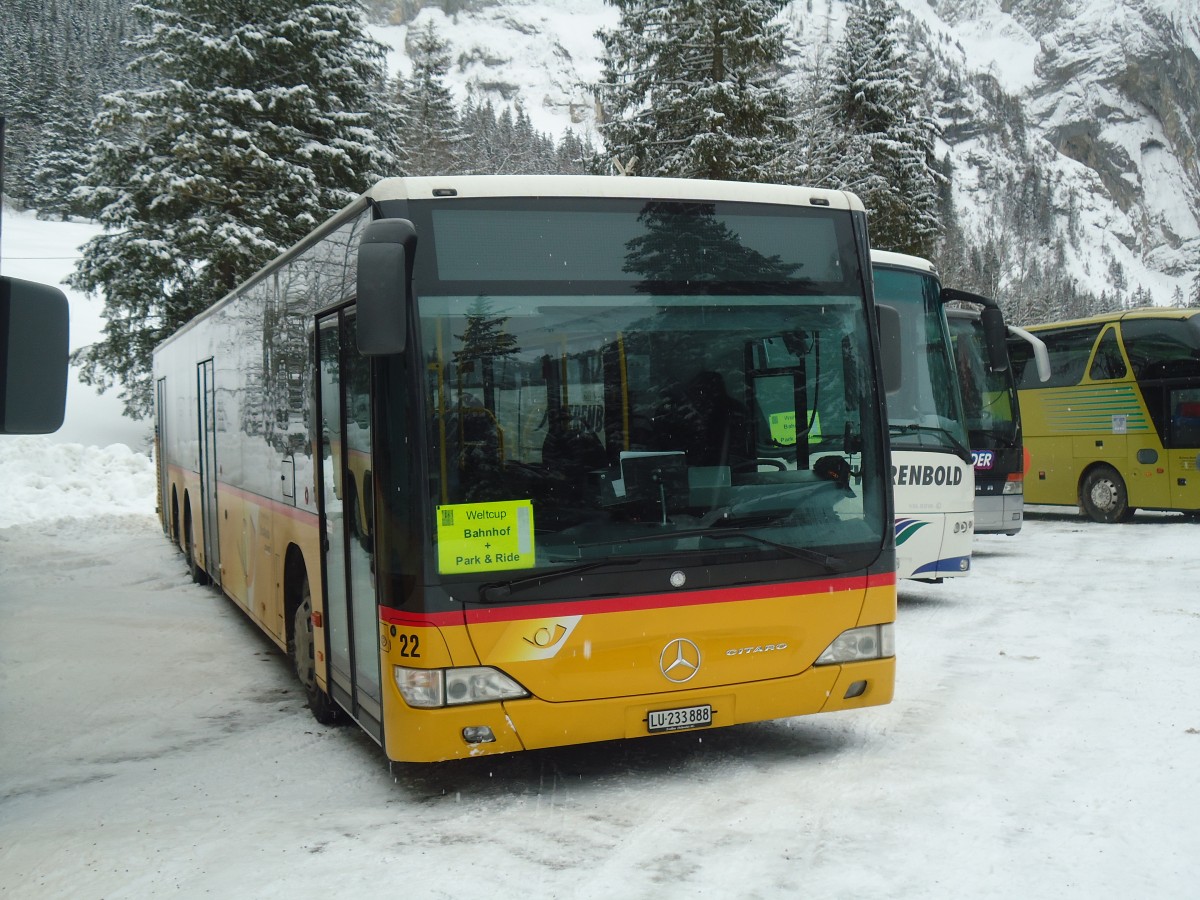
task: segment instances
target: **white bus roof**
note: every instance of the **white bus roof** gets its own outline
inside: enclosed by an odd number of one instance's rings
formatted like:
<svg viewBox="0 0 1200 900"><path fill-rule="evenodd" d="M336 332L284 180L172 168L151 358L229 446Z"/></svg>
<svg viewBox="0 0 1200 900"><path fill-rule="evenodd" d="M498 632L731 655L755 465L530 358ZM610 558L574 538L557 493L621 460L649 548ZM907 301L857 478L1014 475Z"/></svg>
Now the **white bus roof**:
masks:
<svg viewBox="0 0 1200 900"><path fill-rule="evenodd" d="M726 201L785 204L860 211L866 210L858 196L848 192L795 186L695 179L578 175L483 175L479 176L431 176L387 178L377 183L365 193L377 202L395 199L435 199L443 197L583 197Z"/></svg>
<svg viewBox="0 0 1200 900"><path fill-rule="evenodd" d="M305 237L246 278L223 297L161 341L155 352L231 301L275 266L305 250L333 223L366 208L367 201L382 202L393 200L435 200L447 198L555 197L610 198L748 202L865 212L865 207L856 195L849 192L796 186L696 179L579 175L391 176L380 181L316 227Z"/></svg>
<svg viewBox="0 0 1200 900"><path fill-rule="evenodd" d="M909 268L936 275L936 268L930 261L920 257L891 251L880 250L871 248L871 263L896 267Z"/></svg>

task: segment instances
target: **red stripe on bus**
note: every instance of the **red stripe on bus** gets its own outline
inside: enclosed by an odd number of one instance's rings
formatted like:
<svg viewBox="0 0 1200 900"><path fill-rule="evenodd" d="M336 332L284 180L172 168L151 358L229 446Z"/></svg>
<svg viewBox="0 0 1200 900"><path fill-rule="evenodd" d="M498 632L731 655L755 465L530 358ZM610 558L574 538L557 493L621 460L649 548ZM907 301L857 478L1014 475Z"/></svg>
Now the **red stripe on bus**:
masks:
<svg viewBox="0 0 1200 900"><path fill-rule="evenodd" d="M379 609L381 620L389 624L421 626L457 625L462 623L473 624L572 615L640 611L688 606L821 594L895 585L894 572L874 575L736 588L716 588L710 590L536 604L508 605L442 613L409 613L385 607Z"/></svg>
<svg viewBox="0 0 1200 900"><path fill-rule="evenodd" d="M464 624L463 611L440 613L429 613L419 614L409 613L381 606L378 611L382 621L388 624L406 626L431 626L435 627L459 625Z"/></svg>
<svg viewBox="0 0 1200 900"><path fill-rule="evenodd" d="M217 479L218 490L225 490L253 504L268 507L274 512L302 521L310 521L315 525L318 515L316 511L310 511L262 496L252 492L241 489Z"/></svg>
<svg viewBox="0 0 1200 900"><path fill-rule="evenodd" d="M265 497L237 487L218 479L217 484L218 492L227 492L260 507L266 507L279 514L298 520L315 524L318 515L316 511L307 510ZM168 464L168 470L173 470L181 475L192 475L199 480L199 474L176 464Z"/></svg>

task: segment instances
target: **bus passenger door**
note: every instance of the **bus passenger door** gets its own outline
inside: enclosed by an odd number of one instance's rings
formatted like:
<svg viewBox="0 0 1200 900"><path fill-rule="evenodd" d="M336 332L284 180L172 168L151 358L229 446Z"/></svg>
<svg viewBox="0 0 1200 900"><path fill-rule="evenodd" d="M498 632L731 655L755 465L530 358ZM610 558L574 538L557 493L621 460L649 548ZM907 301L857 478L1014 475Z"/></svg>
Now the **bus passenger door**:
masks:
<svg viewBox="0 0 1200 900"><path fill-rule="evenodd" d="M216 439L216 416L214 370L214 360L210 358L198 364L197 371L199 432L198 458L200 481L200 501L203 538L204 568L215 584L221 584L218 536L217 467L215 443Z"/></svg>
<svg viewBox="0 0 1200 900"><path fill-rule="evenodd" d="M317 328L318 417L321 424L321 458L319 468L325 608L331 694L377 741L381 736L381 708L378 612L375 597L373 554L373 514L369 361L356 350L354 311L342 311L319 318Z"/></svg>
<svg viewBox="0 0 1200 900"><path fill-rule="evenodd" d="M1171 507L1184 510L1200 510L1200 388L1185 386L1170 386L1166 391L1167 400L1168 432L1169 446L1167 452L1171 482Z"/></svg>

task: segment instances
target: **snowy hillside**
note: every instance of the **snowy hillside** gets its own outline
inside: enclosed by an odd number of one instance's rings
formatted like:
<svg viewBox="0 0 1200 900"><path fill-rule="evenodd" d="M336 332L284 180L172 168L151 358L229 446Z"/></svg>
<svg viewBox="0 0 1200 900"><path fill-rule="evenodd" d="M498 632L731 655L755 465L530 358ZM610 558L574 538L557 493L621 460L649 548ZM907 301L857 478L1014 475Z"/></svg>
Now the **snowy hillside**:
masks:
<svg viewBox="0 0 1200 900"><path fill-rule="evenodd" d="M904 39L924 74L947 137L939 151L954 167L958 213L977 242L1003 246L1011 280L1024 277L1032 263L1063 268L1093 293L1132 295L1141 287L1159 305L1190 296L1200 272L1200 163L1195 154L1200 118L1194 99L1200 92L1200 0L896 0L911 21ZM395 48L389 60L393 71L406 71L404 45L410 30L431 21L453 50L452 85L460 102L471 93L501 103L520 98L536 127L558 138L568 127L601 143L594 131L596 111L590 85L599 77L601 45L594 32L617 24L618 11L601 0L465 0L430 2L404 0L390 25L375 28L375 37ZM1049 247L1014 248L1021 236L998 233L1001 210L1014 186L1032 179L1055 220L1047 226L1063 238L1056 258ZM842 34L848 11L846 0L795 0L784 12L798 39L797 67L803 69L817 52L828 53Z"/></svg>
<svg viewBox="0 0 1200 900"><path fill-rule="evenodd" d="M589 85L599 79L601 45L594 32L617 25L617 10L600 0L517 0L503 3L461 4L480 8L448 16L438 5L430 4L408 23L372 28L375 38L393 49L388 61L390 71L409 74L409 60L404 48L408 35L432 21L440 36L450 44L454 60L451 85L460 104L473 92L502 106L520 99L536 128L557 138L569 127L582 134L592 134L595 110Z"/></svg>

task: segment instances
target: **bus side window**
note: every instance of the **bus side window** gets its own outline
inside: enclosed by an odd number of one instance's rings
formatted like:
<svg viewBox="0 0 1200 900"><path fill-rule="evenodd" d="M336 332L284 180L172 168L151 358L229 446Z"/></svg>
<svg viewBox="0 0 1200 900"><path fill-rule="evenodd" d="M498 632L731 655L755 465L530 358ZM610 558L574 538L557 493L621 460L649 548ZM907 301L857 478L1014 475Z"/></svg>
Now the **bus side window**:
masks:
<svg viewBox="0 0 1200 900"><path fill-rule="evenodd" d="M1019 388L1033 387L1032 383L1026 383L1025 372L1028 364L1032 359L1032 349L1028 343L1018 338L1010 338L1008 342L1008 349L1012 374L1015 385ZM1036 375L1031 375L1031 382L1036 382Z"/></svg>
<svg viewBox="0 0 1200 900"><path fill-rule="evenodd" d="M1135 377L1153 379L1200 376L1200 344L1197 333L1191 329L1187 321L1156 319L1135 319L1122 322L1121 329L1126 353Z"/></svg>
<svg viewBox="0 0 1200 900"><path fill-rule="evenodd" d="M1021 389L1041 387L1045 388L1069 386L1079 384L1087 368L1087 363L1099 330L1097 325L1059 331L1038 333L1046 345L1051 367L1051 378L1042 384L1037 381L1036 367L1025 366L1019 386Z"/></svg>
<svg viewBox="0 0 1200 900"><path fill-rule="evenodd" d="M1171 423L1171 446L1175 448L1187 448L1200 447L1200 388L1171 391L1172 416Z"/></svg>
<svg viewBox="0 0 1200 900"><path fill-rule="evenodd" d="M1095 353L1089 375L1090 380L1109 380L1123 378L1128 374L1116 335L1115 329L1110 327L1105 332Z"/></svg>

